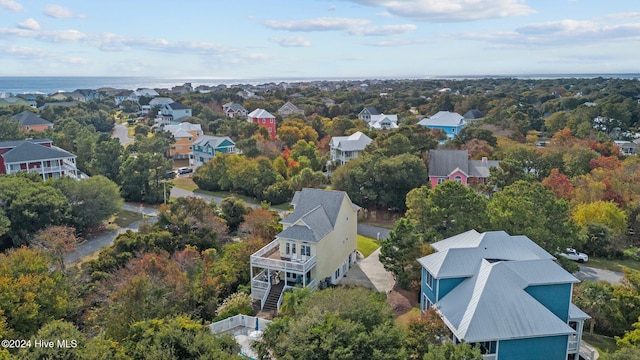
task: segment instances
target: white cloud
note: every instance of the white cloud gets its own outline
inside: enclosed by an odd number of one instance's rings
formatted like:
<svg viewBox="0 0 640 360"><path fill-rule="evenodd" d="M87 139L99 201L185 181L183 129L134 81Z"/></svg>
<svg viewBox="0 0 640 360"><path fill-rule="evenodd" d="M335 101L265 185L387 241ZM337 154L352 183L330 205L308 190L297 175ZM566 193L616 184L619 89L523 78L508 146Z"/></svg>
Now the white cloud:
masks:
<svg viewBox="0 0 640 360"><path fill-rule="evenodd" d="M32 18L30 18L26 20L17 24L18 29L31 30L39 30L40 26L38 22Z"/></svg>
<svg viewBox="0 0 640 360"><path fill-rule="evenodd" d="M325 31L347 30L356 27L367 25L371 21L364 19L343 18L335 17L321 17L321 18L298 20L281 21L275 20L268 20L264 22L265 26L272 29L279 30L284 30L298 32Z"/></svg>
<svg viewBox="0 0 640 360"><path fill-rule="evenodd" d="M390 14L420 21L437 22L455 22L472 21L484 19L500 18L529 15L535 13L535 10L524 4L523 0L407 0L403 1L393 0L349 0L361 4L385 8Z"/></svg>
<svg viewBox="0 0 640 360"><path fill-rule="evenodd" d="M440 35L441 37L458 40L471 40L488 42L503 47L510 47L523 48L532 46L543 47L554 47L606 43L610 43L623 40L633 40L640 41L640 23L616 24L612 25L590 21L567 20L556 21L526 25L511 31L488 33L459 33Z"/></svg>
<svg viewBox="0 0 640 360"><path fill-rule="evenodd" d="M327 17L310 19L281 21L275 20L268 20L264 22L265 26L275 30L283 30L295 32L332 31L345 31L351 35L368 36L379 36L400 34L415 30L416 26L412 24L386 25L370 25L372 20L364 19Z"/></svg>
<svg viewBox="0 0 640 360"><path fill-rule="evenodd" d="M400 25L393 25L371 26L354 28L349 30L349 33L353 35L377 36L388 35L393 35L400 34L412 31L416 29L416 26L412 24L402 24Z"/></svg>
<svg viewBox="0 0 640 360"><path fill-rule="evenodd" d="M301 36L293 36L291 37L272 37L270 40L284 47L307 47L311 46L311 42L307 40Z"/></svg>
<svg viewBox="0 0 640 360"><path fill-rule="evenodd" d="M58 19L69 18L83 18L86 16L81 14L76 14L69 9L58 5L50 4L44 8L44 14L50 17Z"/></svg>
<svg viewBox="0 0 640 360"><path fill-rule="evenodd" d="M609 19L625 19L636 18L640 18L640 12L626 12L624 13L619 13L606 15L602 18Z"/></svg>
<svg viewBox="0 0 640 360"><path fill-rule="evenodd" d="M26 47L12 46L8 46L0 49L0 54L4 54L23 59L42 59L47 58L52 56L52 53L42 49Z"/></svg>
<svg viewBox="0 0 640 360"><path fill-rule="evenodd" d="M0 8L2 8L10 11L17 12L22 11L23 9L22 5L17 2L13 0L0 0Z"/></svg>

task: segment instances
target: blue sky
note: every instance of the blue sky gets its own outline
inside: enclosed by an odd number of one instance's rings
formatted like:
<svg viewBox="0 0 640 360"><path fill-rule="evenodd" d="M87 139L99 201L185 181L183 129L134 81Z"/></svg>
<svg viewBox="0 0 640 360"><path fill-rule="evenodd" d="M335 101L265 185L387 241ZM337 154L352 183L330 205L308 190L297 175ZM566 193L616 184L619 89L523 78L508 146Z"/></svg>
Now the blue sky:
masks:
<svg viewBox="0 0 640 360"><path fill-rule="evenodd" d="M0 0L0 76L141 76L245 79L258 78L319 78L338 77L361 78L406 78L457 75L548 74L579 73L640 73L640 4L635 0L544 0L534 1L512 0L316 0L155 1L121 0L102 1L70 0L66 1Z"/></svg>

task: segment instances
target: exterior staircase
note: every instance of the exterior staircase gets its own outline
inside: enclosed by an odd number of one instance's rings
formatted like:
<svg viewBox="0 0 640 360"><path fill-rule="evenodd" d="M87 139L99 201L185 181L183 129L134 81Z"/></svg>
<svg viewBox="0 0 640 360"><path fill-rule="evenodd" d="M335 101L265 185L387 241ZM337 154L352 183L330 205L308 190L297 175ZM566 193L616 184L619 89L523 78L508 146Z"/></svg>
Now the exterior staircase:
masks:
<svg viewBox="0 0 640 360"><path fill-rule="evenodd" d="M263 303L262 311L267 312L272 311L277 312L277 304L285 284L286 282L282 281L277 284L272 285L269 293L264 304Z"/></svg>

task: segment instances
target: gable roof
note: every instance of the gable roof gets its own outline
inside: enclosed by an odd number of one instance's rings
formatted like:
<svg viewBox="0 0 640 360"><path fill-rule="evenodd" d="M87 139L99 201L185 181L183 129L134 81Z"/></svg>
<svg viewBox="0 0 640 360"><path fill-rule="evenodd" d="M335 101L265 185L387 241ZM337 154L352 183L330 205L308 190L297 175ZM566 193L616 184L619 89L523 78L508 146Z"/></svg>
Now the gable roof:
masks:
<svg viewBox="0 0 640 360"><path fill-rule="evenodd" d="M397 114L387 115L383 114L380 114L376 115L371 115L370 121L369 124L370 127L376 129L382 129L382 123L386 120L388 120L389 124L389 128L393 129L395 128L399 128L397 124L398 120Z"/></svg>
<svg viewBox="0 0 640 360"><path fill-rule="evenodd" d="M454 127L466 125L466 120L465 122L464 117L456 113L447 111L440 111L429 118L424 118L418 122L418 125L427 126L433 126Z"/></svg>
<svg viewBox="0 0 640 360"><path fill-rule="evenodd" d="M451 173L453 169L458 168L467 175L469 175L469 167L468 152L465 150L429 150L429 162L428 173L429 177L448 177Z"/></svg>
<svg viewBox="0 0 640 360"><path fill-rule="evenodd" d="M330 147L339 149L343 151L361 151L365 149L373 140L361 132L359 131L349 136L344 136L332 137Z"/></svg>
<svg viewBox="0 0 640 360"><path fill-rule="evenodd" d="M216 148L220 146L224 141L228 141L232 143L231 144L235 145L235 143L228 136L220 137L215 136L203 135L198 138L193 144L194 145L203 146L203 147L207 145L208 144L215 149Z"/></svg>
<svg viewBox="0 0 640 360"><path fill-rule="evenodd" d="M149 105L152 106L163 105L173 103L174 101L173 99L166 97L156 97L151 100L150 99Z"/></svg>
<svg viewBox="0 0 640 360"><path fill-rule="evenodd" d="M282 237L307 241L318 241L332 231L335 226L338 214L343 201L346 197L346 199L356 212L360 208L352 203L346 193L342 191L303 188L302 190L295 193L291 203L294 207L294 211L282 220L281 223L290 225L277 236Z"/></svg>
<svg viewBox="0 0 640 360"><path fill-rule="evenodd" d="M6 152L1 155L4 159L6 163L24 162L27 161L44 160L60 158L76 157L72 154L55 146L49 147L29 141L24 141L12 149Z"/></svg>
<svg viewBox="0 0 640 360"><path fill-rule="evenodd" d="M465 119L474 120L479 119L484 117L484 115L480 110L476 109L470 109L470 110L466 112L463 116Z"/></svg>
<svg viewBox="0 0 640 360"><path fill-rule="evenodd" d="M378 115L381 113L373 106L369 106L369 107L362 108L364 109L358 114L368 113L371 115Z"/></svg>
<svg viewBox="0 0 640 360"><path fill-rule="evenodd" d="M26 110L13 116L13 119L18 121L21 126L41 125L45 125L50 126L54 124L40 117L31 111Z"/></svg>
<svg viewBox="0 0 640 360"><path fill-rule="evenodd" d="M254 110L250 113L248 115L249 118L275 118L275 116L263 109L262 109L259 108Z"/></svg>
<svg viewBox="0 0 640 360"><path fill-rule="evenodd" d="M201 124L195 124L188 122L182 122L176 125L165 125L164 130L167 131L172 132L172 133L179 130L190 131L195 131L202 132L202 129Z"/></svg>
<svg viewBox="0 0 640 360"><path fill-rule="evenodd" d="M571 334L576 332L526 291L531 286L574 283L579 281L553 261L554 257L525 236L511 236L503 231L479 233L475 230L471 230L432 244L437 252L419 259L420 264L436 278L464 278L462 282L438 301L436 308L449 328L453 331L457 338L469 342ZM578 317L589 316L574 309L572 314Z"/></svg>
<svg viewBox="0 0 640 360"><path fill-rule="evenodd" d="M246 111L246 109L240 104L236 103L232 103L227 106L227 112L231 111L233 112Z"/></svg>
<svg viewBox="0 0 640 360"><path fill-rule="evenodd" d="M172 102L165 105L172 110L182 110L189 109L188 107L180 103L176 102Z"/></svg>

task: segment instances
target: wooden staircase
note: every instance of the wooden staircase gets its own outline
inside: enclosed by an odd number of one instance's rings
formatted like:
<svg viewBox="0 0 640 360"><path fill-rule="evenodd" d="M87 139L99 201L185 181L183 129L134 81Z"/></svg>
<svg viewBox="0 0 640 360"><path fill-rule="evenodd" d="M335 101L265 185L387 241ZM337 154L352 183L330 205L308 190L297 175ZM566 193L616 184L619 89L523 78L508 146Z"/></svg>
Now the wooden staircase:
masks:
<svg viewBox="0 0 640 360"><path fill-rule="evenodd" d="M273 311L277 311L277 304L285 284L286 282L282 281L275 285L272 285L269 293L264 304L263 303L262 311L266 312Z"/></svg>

